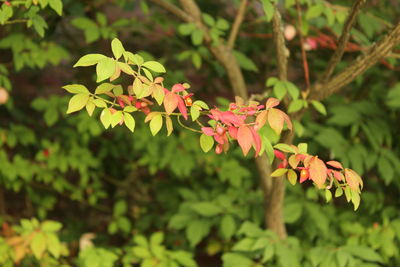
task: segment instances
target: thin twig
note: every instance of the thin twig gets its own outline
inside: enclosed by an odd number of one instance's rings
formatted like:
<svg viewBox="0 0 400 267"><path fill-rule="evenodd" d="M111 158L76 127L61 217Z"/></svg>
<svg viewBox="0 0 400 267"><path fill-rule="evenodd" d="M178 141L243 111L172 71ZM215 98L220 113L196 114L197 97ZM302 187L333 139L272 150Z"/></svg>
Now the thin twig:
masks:
<svg viewBox="0 0 400 267"><path fill-rule="evenodd" d="M17 19L15 20L7 21L2 24L7 25L19 23L26 23L29 21L26 19Z"/></svg>
<svg viewBox="0 0 400 267"><path fill-rule="evenodd" d="M184 128L193 132L201 133L203 132L189 127L183 124L180 119L180 116L177 116L177 120L179 125Z"/></svg>
<svg viewBox="0 0 400 267"><path fill-rule="evenodd" d="M326 70L322 76L321 81L325 82L331 77L336 66L340 61L344 53L347 44L350 38L350 32L356 20L357 15L363 6L366 2L366 0L356 0L353 5L344 25L338 44L338 46L331 58L329 62Z"/></svg>
<svg viewBox="0 0 400 267"><path fill-rule="evenodd" d="M242 0L239 7L238 12L237 14L229 36L228 43L228 48L232 50L234 47L238 34L239 30L244 18L244 15L245 13L248 0Z"/></svg>
<svg viewBox="0 0 400 267"><path fill-rule="evenodd" d="M174 5L164 0L149 0L152 2L162 7L166 10L170 12L176 16L180 19L186 22L192 22L192 18L186 12Z"/></svg>
<svg viewBox="0 0 400 267"><path fill-rule="evenodd" d="M287 80L287 62L288 50L285 44L285 40L283 30L281 15L277 7L275 6L274 14L272 19L273 25L273 37L275 45L277 57L278 71L278 75L280 80L285 81Z"/></svg>
<svg viewBox="0 0 400 267"><path fill-rule="evenodd" d="M301 47L302 59L304 72L305 80L307 88L310 88L310 84L309 69L308 63L307 56L304 45L304 37L302 31L302 24L303 26L301 10L299 0L296 0L296 5L298 21L298 26L300 39Z"/></svg>
<svg viewBox="0 0 400 267"><path fill-rule="evenodd" d="M355 60L346 68L328 81L324 83L317 83L312 89L308 98L310 100L321 100L337 92L342 88L351 82L357 77L363 73L378 62L383 58L389 55L393 51L394 47L400 43L400 23L398 23L391 31L382 38L379 42L374 45L362 56Z"/></svg>

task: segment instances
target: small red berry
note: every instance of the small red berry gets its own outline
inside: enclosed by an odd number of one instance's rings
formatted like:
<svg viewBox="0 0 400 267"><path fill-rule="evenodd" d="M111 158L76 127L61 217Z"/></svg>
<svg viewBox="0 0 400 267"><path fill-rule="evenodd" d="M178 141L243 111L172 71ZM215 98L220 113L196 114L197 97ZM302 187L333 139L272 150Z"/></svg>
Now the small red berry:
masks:
<svg viewBox="0 0 400 267"><path fill-rule="evenodd" d="M221 154L223 150L223 148L221 144L219 144L217 145L215 150L216 154Z"/></svg>
<svg viewBox="0 0 400 267"><path fill-rule="evenodd" d="M8 6L11 6L11 3L9 1L5 1L4 4Z"/></svg>
<svg viewBox="0 0 400 267"><path fill-rule="evenodd" d="M143 102L138 101L135 103L135 107L138 109L142 108L141 107L141 103Z"/></svg>
<svg viewBox="0 0 400 267"><path fill-rule="evenodd" d="M218 135L224 135L226 131L226 129L222 126L218 124L216 128L216 131Z"/></svg>
<svg viewBox="0 0 400 267"><path fill-rule="evenodd" d="M45 157L49 157L50 153L49 149L45 149L43 150L43 154Z"/></svg>
<svg viewBox="0 0 400 267"><path fill-rule="evenodd" d="M193 102L191 98L189 96L188 98L185 98L184 102L185 100L185 105L188 106L192 106Z"/></svg>
<svg viewBox="0 0 400 267"><path fill-rule="evenodd" d="M302 182L306 180L307 178L308 180L309 175L309 171L306 169L302 169L300 173L300 182Z"/></svg>

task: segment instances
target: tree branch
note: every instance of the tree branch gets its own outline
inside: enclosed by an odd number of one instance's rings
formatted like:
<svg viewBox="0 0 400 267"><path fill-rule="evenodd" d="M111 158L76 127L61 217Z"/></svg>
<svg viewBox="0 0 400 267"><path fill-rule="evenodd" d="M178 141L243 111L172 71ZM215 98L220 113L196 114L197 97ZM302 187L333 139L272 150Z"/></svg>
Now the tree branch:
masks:
<svg viewBox="0 0 400 267"><path fill-rule="evenodd" d="M240 27L243 21L246 8L248 1L249 0L242 0L239 7L238 12L237 14L229 36L228 43L228 47L231 51L233 49L236 41L239 30Z"/></svg>
<svg viewBox="0 0 400 267"><path fill-rule="evenodd" d="M176 16L180 19L186 22L192 22L192 19L187 13L176 6L164 0L149 0L152 2L160 6L166 10L170 12Z"/></svg>
<svg viewBox="0 0 400 267"><path fill-rule="evenodd" d="M390 54L395 46L400 43L400 22L394 28L377 43L370 48L365 54L357 59L345 69L325 83L317 83L312 89L308 98L310 100L322 100L335 93L354 80L358 76L374 65L381 59Z"/></svg>
<svg viewBox="0 0 400 267"><path fill-rule="evenodd" d="M310 84L309 69L308 63L307 56L304 45L304 38L302 30L303 28L303 24L300 6L299 0L296 0L296 5L298 21L298 26L300 39L301 51L303 64L304 74L305 79L306 83L307 89L310 88Z"/></svg>
<svg viewBox="0 0 400 267"><path fill-rule="evenodd" d="M272 21L273 23L273 38L275 45L277 56L278 75L280 80L285 81L287 80L287 64L288 50L285 44L285 40L283 30L281 15L277 7L275 7L275 9Z"/></svg>
<svg viewBox="0 0 400 267"><path fill-rule="evenodd" d="M331 76L336 66L340 61L344 53L347 44L350 38L350 32L356 20L357 15L363 6L366 2L366 0L355 0L353 5L347 18L343 28L342 33L339 39L338 46L331 58L328 64L328 66L321 79L322 82L326 82Z"/></svg>

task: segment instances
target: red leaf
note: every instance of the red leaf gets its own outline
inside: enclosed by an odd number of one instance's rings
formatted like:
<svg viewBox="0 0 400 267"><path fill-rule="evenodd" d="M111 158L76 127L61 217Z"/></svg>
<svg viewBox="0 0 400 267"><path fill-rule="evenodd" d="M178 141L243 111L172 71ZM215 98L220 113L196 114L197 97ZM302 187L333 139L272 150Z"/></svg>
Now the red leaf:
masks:
<svg viewBox="0 0 400 267"><path fill-rule="evenodd" d="M213 136L214 134L214 129L211 127L202 127L201 129L204 134L208 136Z"/></svg>
<svg viewBox="0 0 400 267"><path fill-rule="evenodd" d="M280 151L275 149L274 152L275 156L280 159L283 160L285 159L285 155Z"/></svg>
<svg viewBox="0 0 400 267"><path fill-rule="evenodd" d="M165 96L164 101L164 106L167 113L169 115L177 108L179 99L179 98L180 97L175 94L168 91Z"/></svg>
<svg viewBox="0 0 400 267"><path fill-rule="evenodd" d="M233 139L237 139L238 130L237 128L233 126L229 126L228 130L229 134Z"/></svg>
<svg viewBox="0 0 400 267"><path fill-rule="evenodd" d="M338 171L333 170L333 174L336 179L336 180L341 181L342 181L344 177L342 173Z"/></svg>
<svg viewBox="0 0 400 267"><path fill-rule="evenodd" d="M255 150L255 156L257 157L259 155L261 148L261 139L259 135L254 128L255 127L250 127L250 128L252 135L253 139L253 143Z"/></svg>
<svg viewBox="0 0 400 267"><path fill-rule="evenodd" d="M269 109L279 105L280 101L278 99L274 98L269 98L266 103L265 107L267 108L265 109Z"/></svg>
<svg viewBox="0 0 400 267"><path fill-rule="evenodd" d="M186 120L188 119L187 110L186 106L184 102L181 97L177 96L178 102L178 108L180 112L183 116L185 119Z"/></svg>
<svg viewBox="0 0 400 267"><path fill-rule="evenodd" d="M251 148L252 146L252 139L253 139L251 131L248 126L240 126L238 130L237 139L239 144L242 149L244 156L246 156Z"/></svg>
<svg viewBox="0 0 400 267"><path fill-rule="evenodd" d="M314 181L318 187L322 187L326 180L327 176L327 168L323 161L317 158L318 157L313 157L310 161L309 174L310 172L310 179Z"/></svg>
<svg viewBox="0 0 400 267"><path fill-rule="evenodd" d="M340 162L336 161L329 161L325 164L327 164L335 168L339 169L343 169L343 167Z"/></svg>
<svg viewBox="0 0 400 267"><path fill-rule="evenodd" d="M181 84L176 84L172 87L171 92L174 93L181 92L185 90L184 86Z"/></svg>
<svg viewBox="0 0 400 267"><path fill-rule="evenodd" d="M282 113L280 110L273 108L271 108L268 112L268 121L272 129L279 135L282 131L284 123L284 119L282 115L283 111Z"/></svg>

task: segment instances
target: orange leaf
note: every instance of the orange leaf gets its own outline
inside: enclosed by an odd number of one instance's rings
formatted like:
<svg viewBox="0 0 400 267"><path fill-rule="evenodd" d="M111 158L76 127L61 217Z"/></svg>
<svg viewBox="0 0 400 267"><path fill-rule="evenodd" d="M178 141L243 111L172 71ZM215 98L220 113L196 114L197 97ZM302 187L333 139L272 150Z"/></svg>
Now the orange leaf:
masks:
<svg viewBox="0 0 400 267"><path fill-rule="evenodd" d="M257 130L262 128L265 124L267 120L268 116L268 112L269 111L265 110L263 111L257 115L256 120L256 124L255 129Z"/></svg>
<svg viewBox="0 0 400 267"><path fill-rule="evenodd" d="M354 190L358 190L358 188L360 185L362 189L363 185L363 182L360 176L354 171L346 168L345 171L345 177L348 184L350 188Z"/></svg>
<svg viewBox="0 0 400 267"><path fill-rule="evenodd" d="M179 99L177 95L173 93L169 92L167 93L166 94L164 100L164 106L167 113L169 115L177 108Z"/></svg>
<svg viewBox="0 0 400 267"><path fill-rule="evenodd" d="M328 161L327 164L335 168L339 169L343 169L343 168L342 164L337 161Z"/></svg>
<svg viewBox="0 0 400 267"><path fill-rule="evenodd" d="M309 171L310 175L310 179L314 181L319 188L321 188L325 182L327 177L327 168L323 161L317 158L318 157L313 157L310 161L310 166Z"/></svg>
<svg viewBox="0 0 400 267"><path fill-rule="evenodd" d="M240 126L238 130L237 139L239 144L242 149L244 156L246 156L251 148L252 147L253 139L252 133L248 126Z"/></svg>
<svg viewBox="0 0 400 267"><path fill-rule="evenodd" d="M268 121L270 125L270 126L279 136L282 131L284 123L284 119L282 115L283 111L282 113L280 110L273 108L271 108L268 112Z"/></svg>
<svg viewBox="0 0 400 267"><path fill-rule="evenodd" d="M269 109L274 107L278 105L279 105L280 101L278 99L274 98L269 98L266 102L266 109Z"/></svg>

